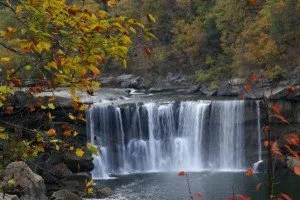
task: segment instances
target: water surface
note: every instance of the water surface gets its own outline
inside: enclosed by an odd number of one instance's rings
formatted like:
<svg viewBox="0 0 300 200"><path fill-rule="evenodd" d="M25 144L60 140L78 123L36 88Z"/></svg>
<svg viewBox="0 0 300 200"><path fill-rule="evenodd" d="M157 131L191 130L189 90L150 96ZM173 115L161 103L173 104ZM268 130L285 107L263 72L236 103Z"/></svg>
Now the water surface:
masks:
<svg viewBox="0 0 300 200"><path fill-rule="evenodd" d="M105 200L184 200L188 200L188 190L185 177L180 177L174 172L172 173L158 173L140 174L122 175L115 179L106 180L102 180L97 183L101 186L108 186L112 188L114 193L113 195ZM267 189L266 186L262 186L258 192L256 192L256 185L261 182L259 178L264 179L263 174L252 176L253 177L246 176L244 172L214 172L208 171L206 172L200 172L188 173L189 178L190 180L192 193L202 193L205 200L227 200L228 197L231 197L233 192L232 187L234 188L234 192L237 193L246 194L252 197L252 200L262 200L266 199L266 193ZM287 193L295 200L300 199L300 178L292 175L283 177L281 183L276 185L276 191Z"/></svg>

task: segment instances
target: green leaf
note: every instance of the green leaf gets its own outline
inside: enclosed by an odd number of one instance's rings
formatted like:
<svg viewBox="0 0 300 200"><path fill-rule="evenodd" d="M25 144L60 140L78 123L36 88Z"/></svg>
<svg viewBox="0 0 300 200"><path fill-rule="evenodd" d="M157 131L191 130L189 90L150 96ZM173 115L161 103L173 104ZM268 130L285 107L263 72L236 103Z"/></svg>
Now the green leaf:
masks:
<svg viewBox="0 0 300 200"><path fill-rule="evenodd" d="M31 71L32 67L30 65L26 65L25 68L26 71Z"/></svg>
<svg viewBox="0 0 300 200"><path fill-rule="evenodd" d="M55 109L55 105L53 103L49 103L48 106L48 108L54 110Z"/></svg>

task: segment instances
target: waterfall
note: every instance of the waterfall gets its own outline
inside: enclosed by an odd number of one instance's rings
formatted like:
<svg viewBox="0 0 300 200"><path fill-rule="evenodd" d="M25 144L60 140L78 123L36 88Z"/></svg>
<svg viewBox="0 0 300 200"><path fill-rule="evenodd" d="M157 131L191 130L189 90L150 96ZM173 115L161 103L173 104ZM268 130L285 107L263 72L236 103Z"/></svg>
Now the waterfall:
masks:
<svg viewBox="0 0 300 200"><path fill-rule="evenodd" d="M215 101L212 105L210 122L211 124L211 145L210 152L214 155L210 157L210 165L221 170L231 170L242 169L245 163L244 156L244 101Z"/></svg>
<svg viewBox="0 0 300 200"><path fill-rule="evenodd" d="M255 170L256 170L259 164L263 161L262 158L262 145L261 140L262 142L261 131L261 124L260 107L260 102L261 101L257 100L255 102L256 107L257 123L257 133L258 151L257 149L258 153L258 160L253 166Z"/></svg>
<svg viewBox="0 0 300 200"><path fill-rule="evenodd" d="M189 171L214 170L241 170L245 168L244 147L244 101L186 101L184 102L150 103L142 104L131 104L125 107L111 106L96 104L87 112L89 139L100 151L100 155L94 158L95 169L92 173L94 179L107 178L109 174L141 173L146 172L160 172L184 170Z"/></svg>

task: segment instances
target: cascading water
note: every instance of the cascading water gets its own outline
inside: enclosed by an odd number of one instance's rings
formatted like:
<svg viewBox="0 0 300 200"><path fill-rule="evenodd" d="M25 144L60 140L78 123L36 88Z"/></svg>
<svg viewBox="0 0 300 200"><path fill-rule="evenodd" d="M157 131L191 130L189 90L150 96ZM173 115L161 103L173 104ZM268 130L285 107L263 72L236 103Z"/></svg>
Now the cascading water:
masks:
<svg viewBox="0 0 300 200"><path fill-rule="evenodd" d="M262 146L261 139L262 141L261 132L261 124L260 107L260 102L261 101L257 100L255 102L256 107L257 121L257 132L258 148L258 160L253 166L255 170L256 170L259 164L263 161L262 158Z"/></svg>
<svg viewBox="0 0 300 200"><path fill-rule="evenodd" d="M117 174L147 172L158 172L183 170L190 171L199 171L207 169L218 170L241 170L245 168L244 147L244 101L188 101L186 102L180 102L135 104L131 104L125 107L95 105L87 112L88 118L88 128L90 140L93 144L98 146L101 154L94 159L95 169L93 173L93 179L107 178L109 174Z"/></svg>

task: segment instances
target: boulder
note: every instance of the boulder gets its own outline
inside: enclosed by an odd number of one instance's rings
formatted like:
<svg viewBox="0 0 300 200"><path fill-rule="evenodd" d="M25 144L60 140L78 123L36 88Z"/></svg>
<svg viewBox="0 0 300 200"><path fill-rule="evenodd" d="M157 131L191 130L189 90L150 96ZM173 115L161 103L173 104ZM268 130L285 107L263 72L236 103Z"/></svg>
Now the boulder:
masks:
<svg viewBox="0 0 300 200"><path fill-rule="evenodd" d="M78 174L73 174L62 179L63 185L64 183L64 188L68 189L76 194L81 196L82 195L85 193L86 185L86 181L90 180L90 176L86 173L76 173Z"/></svg>
<svg viewBox="0 0 300 200"><path fill-rule="evenodd" d="M99 189L96 190L95 195L97 198L104 198L108 197L112 195L112 190L110 188L106 187L105 188Z"/></svg>
<svg viewBox="0 0 300 200"><path fill-rule="evenodd" d="M241 93L240 90L241 90L239 86L232 86L226 85L228 86L223 86L218 88L217 93L218 96L237 96Z"/></svg>
<svg viewBox="0 0 300 200"><path fill-rule="evenodd" d="M144 88L144 80L140 77L139 76L128 80L126 80L122 82L121 83L121 87L124 88L129 88L140 89Z"/></svg>
<svg viewBox="0 0 300 200"><path fill-rule="evenodd" d="M50 199L53 200L81 200L80 196L77 195L66 189L62 189L62 190L57 191L53 193Z"/></svg>
<svg viewBox="0 0 300 200"><path fill-rule="evenodd" d="M5 194L1 192L0 193L0 200L19 200L19 197L16 195Z"/></svg>
<svg viewBox="0 0 300 200"><path fill-rule="evenodd" d="M85 150L85 152L83 156L81 157L76 156L73 152L66 152L63 157L64 162L70 170L74 173L85 172L89 172L93 170L94 169L93 158L91 153L87 150Z"/></svg>
<svg viewBox="0 0 300 200"><path fill-rule="evenodd" d="M245 84L246 83L246 79L244 78L236 78L228 80L227 84L231 86L241 86Z"/></svg>
<svg viewBox="0 0 300 200"><path fill-rule="evenodd" d="M21 188L22 194L20 198L22 200L46 200L47 198L45 195L45 186L44 181L42 177L32 172L32 171L24 162L20 161L16 162L13 162L8 165L5 171L3 176L3 180L0 184L5 188L9 188L8 181L13 178L14 182L15 180L15 185L17 185Z"/></svg>
<svg viewBox="0 0 300 200"><path fill-rule="evenodd" d="M72 175L72 171L70 170L69 169L64 163L59 163L61 164L53 165L46 165L42 175L43 179L44 177L45 183L54 183L63 178L68 176Z"/></svg>
<svg viewBox="0 0 300 200"><path fill-rule="evenodd" d="M199 84L197 85L193 85L189 87L188 92L189 93L196 93L200 91L201 86Z"/></svg>
<svg viewBox="0 0 300 200"><path fill-rule="evenodd" d="M202 86L200 89L200 90L204 95L209 96L216 96L218 91L216 90L218 89L212 89L211 87L207 86Z"/></svg>
<svg viewBox="0 0 300 200"><path fill-rule="evenodd" d="M133 75L131 74L124 74L119 76L116 78L116 79L119 84L125 81L128 81L133 78Z"/></svg>

